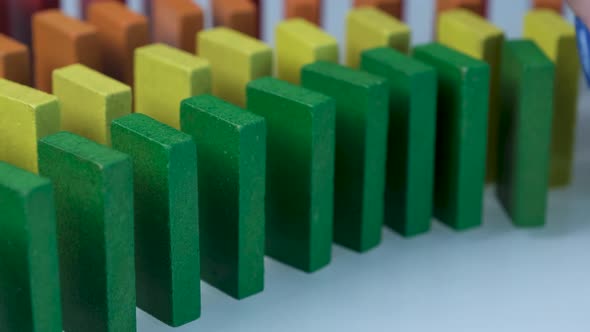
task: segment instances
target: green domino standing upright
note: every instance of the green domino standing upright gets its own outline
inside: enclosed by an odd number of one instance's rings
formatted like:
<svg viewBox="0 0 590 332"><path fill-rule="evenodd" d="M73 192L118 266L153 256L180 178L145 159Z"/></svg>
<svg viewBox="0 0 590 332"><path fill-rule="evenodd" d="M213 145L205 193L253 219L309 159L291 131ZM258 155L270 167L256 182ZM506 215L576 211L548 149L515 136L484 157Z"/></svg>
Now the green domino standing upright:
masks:
<svg viewBox="0 0 590 332"><path fill-rule="evenodd" d="M53 191L50 181L4 162L0 162L0 331L39 332L62 332L59 276L58 265L55 214Z"/></svg>
<svg viewBox="0 0 590 332"><path fill-rule="evenodd" d="M426 232L430 229L432 214L432 199L434 184L434 170L436 127L437 74L435 70L421 62L411 58L392 48L384 47L365 51L361 55L361 69L388 79L389 85L389 122L385 200L385 223L403 236L411 236Z"/></svg>
<svg viewBox="0 0 590 332"><path fill-rule="evenodd" d="M266 208L266 254L284 263L308 272L315 271L330 263L333 226L333 195L335 140L335 103L333 99L323 95L274 78L262 78L249 83L247 89L247 104L249 110L266 118L267 128Z"/></svg>
<svg viewBox="0 0 590 332"><path fill-rule="evenodd" d="M334 241L347 247L362 252L368 250L380 244L383 221L386 154L389 98L387 81L383 78L329 62L320 61L303 67L301 74L301 83L303 87L319 92L333 98L336 103L336 139L334 205Z"/></svg>
<svg viewBox="0 0 590 332"><path fill-rule="evenodd" d="M112 147L129 155L133 160L135 228L135 252L137 303L138 307L171 326L179 326L197 319L200 315L200 281L199 230L197 184L197 164L195 144L190 136L143 114L136 113L114 120L111 127Z"/></svg>
<svg viewBox="0 0 590 332"><path fill-rule="evenodd" d="M63 319L64 331L92 331L103 332L136 331L136 298L134 260L132 163L127 155L68 132L61 132L41 139L38 146L40 174L51 179L54 183L57 218L57 225Z"/></svg>
<svg viewBox="0 0 590 332"><path fill-rule="evenodd" d="M198 148L197 153L199 169L200 202L202 279L239 300L262 291L264 286L265 180L266 131L264 118L249 112L210 95L203 95L183 100L181 104L180 122L182 130L194 138Z"/></svg>
<svg viewBox="0 0 590 332"><path fill-rule="evenodd" d="M490 72L489 67L486 63L436 43L431 43L414 49L414 57L419 60L435 68L437 72L439 92L437 99L438 106L434 206L434 215L444 223L457 230L462 230L478 226L482 223L483 194L486 168L487 125Z"/></svg>
<svg viewBox="0 0 590 332"><path fill-rule="evenodd" d="M500 201L509 214L514 224L518 226L541 226L545 224L550 168L551 137L553 112L553 91L555 72L553 63L534 42L527 40L516 40L505 43L503 53L500 130L499 179L497 193Z"/></svg>

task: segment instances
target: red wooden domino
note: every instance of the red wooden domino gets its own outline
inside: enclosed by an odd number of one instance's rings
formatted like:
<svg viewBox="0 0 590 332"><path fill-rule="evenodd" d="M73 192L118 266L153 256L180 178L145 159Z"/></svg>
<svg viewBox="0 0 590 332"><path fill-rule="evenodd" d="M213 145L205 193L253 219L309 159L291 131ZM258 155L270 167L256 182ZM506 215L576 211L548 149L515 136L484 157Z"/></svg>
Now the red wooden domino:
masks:
<svg viewBox="0 0 590 332"><path fill-rule="evenodd" d="M254 37L258 37L259 27L258 6L249 0L212 0L212 4L214 19L214 24L217 26L224 26L236 30Z"/></svg>
<svg viewBox="0 0 590 332"><path fill-rule="evenodd" d="M155 43L163 43L178 48L191 53L195 53L196 49L196 33L203 29L203 12L200 7L190 0L152 0L153 16L152 35Z"/></svg>
<svg viewBox="0 0 590 332"><path fill-rule="evenodd" d="M371 6L376 7L381 10L386 12L391 15L402 20L403 16L403 0L355 0L354 4L356 8L357 7L366 6Z"/></svg>
<svg viewBox="0 0 590 332"><path fill-rule="evenodd" d="M285 18L292 18L296 17L303 18L319 26L321 16L320 12L321 6L321 0L285 0Z"/></svg>

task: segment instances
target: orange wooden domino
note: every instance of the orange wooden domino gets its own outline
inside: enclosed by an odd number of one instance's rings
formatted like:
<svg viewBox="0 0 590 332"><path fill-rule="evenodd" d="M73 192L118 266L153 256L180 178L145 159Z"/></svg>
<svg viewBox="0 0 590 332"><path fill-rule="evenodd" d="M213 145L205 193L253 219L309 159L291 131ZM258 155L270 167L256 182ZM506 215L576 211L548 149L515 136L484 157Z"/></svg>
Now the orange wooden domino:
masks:
<svg viewBox="0 0 590 332"><path fill-rule="evenodd" d="M86 18L87 16L88 18L88 11L90 7L94 4L112 2L125 3L125 0L81 0L82 17Z"/></svg>
<svg viewBox="0 0 590 332"><path fill-rule="evenodd" d="M217 26L224 26L241 32L256 38L258 35L258 9L255 3L248 0L213 0L212 4L214 19L214 24Z"/></svg>
<svg viewBox="0 0 590 332"><path fill-rule="evenodd" d="M152 34L154 42L167 44L174 47L181 49L187 52L194 53L196 49L196 34L203 29L204 21L202 9L191 0L152 0L152 17L153 21L152 30Z"/></svg>
<svg viewBox="0 0 590 332"><path fill-rule="evenodd" d="M33 30L34 60L36 73L35 78L36 88L49 93L52 89L52 71L71 64L80 63L98 71L102 68L100 45L97 30L91 25L65 15L60 10L46 10L33 16Z"/></svg>
<svg viewBox="0 0 590 332"><path fill-rule="evenodd" d="M27 46L16 41L0 33L0 78L4 78L24 85L30 85L30 68L29 51Z"/></svg>
<svg viewBox="0 0 590 332"><path fill-rule="evenodd" d="M133 65L134 49L148 44L150 40L148 22L147 18L130 10L123 4L113 1L92 4L88 9L88 21L96 27L100 43L100 48L102 52L102 62L105 74L131 86L133 85Z"/></svg>
<svg viewBox="0 0 590 332"><path fill-rule="evenodd" d="M437 0L437 14L447 10L458 8L462 8L467 9L481 16L485 17L487 10L487 1L481 0Z"/></svg>
<svg viewBox="0 0 590 332"><path fill-rule="evenodd" d="M551 9L559 13L562 13L563 9L564 1L562 0L533 0L533 7L537 9Z"/></svg>
<svg viewBox="0 0 590 332"><path fill-rule="evenodd" d="M320 14L321 0L285 0L284 11L285 9L285 18L292 18L297 17L306 19L308 21L318 25L320 24Z"/></svg>
<svg viewBox="0 0 590 332"><path fill-rule="evenodd" d="M403 18L403 0L355 0L354 4L355 7L368 6L372 6L376 7L385 12L397 18Z"/></svg>

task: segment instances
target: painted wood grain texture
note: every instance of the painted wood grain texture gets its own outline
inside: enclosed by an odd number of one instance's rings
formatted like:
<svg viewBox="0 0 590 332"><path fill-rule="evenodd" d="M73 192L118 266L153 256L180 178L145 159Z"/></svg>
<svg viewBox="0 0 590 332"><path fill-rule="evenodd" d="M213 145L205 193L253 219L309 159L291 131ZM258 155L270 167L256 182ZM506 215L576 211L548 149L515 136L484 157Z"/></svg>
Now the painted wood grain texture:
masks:
<svg viewBox="0 0 590 332"><path fill-rule="evenodd" d="M351 10L348 14L346 20L346 61L347 65L354 68L358 68L360 63L361 53L366 50L375 47L386 46L394 48L404 53L408 53L411 41L411 32L409 27L395 18L376 8L365 7Z"/></svg>
<svg viewBox="0 0 590 332"><path fill-rule="evenodd" d="M277 25L275 29L275 39L277 63L277 77L294 84L300 84L301 68L310 63L320 60L338 63L339 57L338 42L334 37L326 33L320 28L313 24L301 18L294 18L282 22Z"/></svg>
<svg viewBox="0 0 590 332"><path fill-rule="evenodd" d="M132 95L130 87L80 64L76 64L53 70L53 94L59 98L61 110L61 130L65 130L87 138L104 145L111 146L110 126L113 120L131 113L132 109Z"/></svg>
<svg viewBox="0 0 590 332"><path fill-rule="evenodd" d="M286 19L293 18L302 18L308 21L317 25L320 25L321 15L321 0L285 0L284 7L284 15Z"/></svg>
<svg viewBox="0 0 590 332"><path fill-rule="evenodd" d="M101 72L102 66L100 43L97 30L94 26L71 17L67 16L58 10L48 10L36 14L33 19L33 40L36 88L48 92L52 91L52 71L71 64L80 63Z"/></svg>
<svg viewBox="0 0 590 332"><path fill-rule="evenodd" d="M133 62L134 52L136 48L147 45L150 41L150 35L148 23L148 19L144 16L134 12L124 5L117 2L101 2L90 5L88 9L88 22L96 27L100 44L103 73L128 85L133 86Z"/></svg>
<svg viewBox="0 0 590 332"><path fill-rule="evenodd" d="M427 232L431 228L432 203L434 180L437 108L437 75L434 69L391 48L383 47L362 52L361 69L388 79L389 87L389 116L387 164L387 173L385 185L385 224L404 236L408 237Z"/></svg>
<svg viewBox="0 0 590 332"><path fill-rule="evenodd" d="M204 23L204 15L202 9L191 0L152 0L152 34L154 42L159 43L163 43L183 50L187 52L195 52L196 44L196 34L203 29Z"/></svg>
<svg viewBox="0 0 590 332"><path fill-rule="evenodd" d="M135 258L137 301L137 306L170 326L176 327L198 319L201 314L199 232L196 147L190 136L142 114L132 114L113 121L111 131L113 148L129 155L133 161L135 234Z"/></svg>
<svg viewBox="0 0 590 332"><path fill-rule="evenodd" d="M354 7L368 6L375 7L398 19L403 19L404 11L404 0L354 0ZM405 0L410 1L412 0Z"/></svg>
<svg viewBox="0 0 590 332"><path fill-rule="evenodd" d="M516 40L505 43L503 51L503 57L500 126L499 159L499 179L497 187L497 194L501 203L510 216L514 225L524 227L541 226L545 224L547 208L553 110L554 64L532 40Z"/></svg>
<svg viewBox="0 0 590 332"><path fill-rule="evenodd" d="M57 252L57 239L53 189L50 181L9 164L0 161L0 215L2 219L0 225L0 304L2 311L0 317L0 330L7 331L40 332L62 332L60 289Z"/></svg>
<svg viewBox="0 0 590 332"><path fill-rule="evenodd" d="M575 132L577 117L577 108L579 87L578 82L580 71L580 65L576 43L576 35L573 26L553 10L541 9L529 12L525 17L523 36L535 41L545 53L555 64L554 108L553 119L550 185L556 187L566 186L571 183L573 170L573 161L575 146Z"/></svg>
<svg viewBox="0 0 590 332"><path fill-rule="evenodd" d="M5 35L0 34L0 78L4 78L24 85L30 85L31 78L30 53L27 46Z"/></svg>
<svg viewBox="0 0 590 332"><path fill-rule="evenodd" d="M214 95L242 107L246 105L246 86L249 82L258 78L272 75L272 65L273 57L271 48L264 43L241 32L223 27L203 31L198 34L199 55L210 62L213 76L212 91Z"/></svg>
<svg viewBox="0 0 590 332"><path fill-rule="evenodd" d="M32 31L31 24L33 15L37 12L49 9L59 8L59 0L6 0L9 6L9 22L10 26L9 29L11 36L17 40L27 45L31 45L32 37Z"/></svg>
<svg viewBox="0 0 590 332"><path fill-rule="evenodd" d="M302 72L301 86L333 98L336 104L336 141L334 189L334 241L355 251L364 252L374 248L380 243L384 216L384 197L386 154L389 111L389 95L387 79L330 62L319 61L303 67Z"/></svg>
<svg viewBox="0 0 590 332"><path fill-rule="evenodd" d="M236 30L255 38L259 37L259 16L257 4L249 0L212 0L212 6L215 26L222 26Z"/></svg>
<svg viewBox="0 0 590 332"><path fill-rule="evenodd" d="M39 173L53 181L55 194L63 319L63 329L69 331L109 332L136 331L136 292L135 283L133 221L133 182L132 163L129 156L68 132L61 132L39 140Z"/></svg>
<svg viewBox="0 0 590 332"><path fill-rule="evenodd" d="M153 44L136 49L135 55L134 76L135 112L145 114L176 129L180 128L180 102L189 97L211 92L211 66L207 60L164 44Z"/></svg>
<svg viewBox="0 0 590 332"><path fill-rule="evenodd" d="M5 161L23 169L36 173L38 169L37 140L60 130L60 112L58 100L55 96L0 78L0 160Z"/></svg>
<svg viewBox="0 0 590 332"><path fill-rule="evenodd" d="M333 234L333 192L335 143L335 102L331 98L304 88L274 78L266 77L248 83L248 110L265 117L267 125L266 204L266 254L279 261L307 272L312 272L323 268L330 262Z"/></svg>
<svg viewBox="0 0 590 332"><path fill-rule="evenodd" d="M415 58L435 68L439 86L437 102L437 128L435 172L434 216L455 230L463 230L480 226L482 222L482 214L486 164L486 152L489 88L489 64L437 43L433 43L414 48Z"/></svg>
<svg viewBox="0 0 590 332"><path fill-rule="evenodd" d="M503 31L488 21L466 9L454 9L442 13L439 17L437 39L440 43L460 51L472 57L485 61L490 67L489 109L487 151L487 173L486 178L489 183L497 181L498 149L498 132L500 79L502 52L504 37Z"/></svg>
<svg viewBox="0 0 590 332"><path fill-rule="evenodd" d="M198 147L197 152L199 173L202 279L211 285L237 299L242 299L262 291L264 287L265 215L265 204L266 128L264 118L210 95L203 95L183 100L181 108L181 126L183 131L191 135Z"/></svg>

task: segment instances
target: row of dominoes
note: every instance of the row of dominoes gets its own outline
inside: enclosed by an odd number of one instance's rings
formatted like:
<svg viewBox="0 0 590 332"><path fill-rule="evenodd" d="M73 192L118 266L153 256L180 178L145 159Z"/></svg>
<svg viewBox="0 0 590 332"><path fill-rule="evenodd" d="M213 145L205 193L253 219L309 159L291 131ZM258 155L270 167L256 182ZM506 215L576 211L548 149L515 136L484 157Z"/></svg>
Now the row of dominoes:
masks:
<svg viewBox="0 0 590 332"><path fill-rule="evenodd" d="M131 88L91 68L95 64L114 77L130 65L114 62L103 66L101 49L122 40L103 31L116 25L115 36L128 36L125 26L115 23L91 26L54 11L38 13L33 22L36 71L45 71L42 87L52 95L6 80L0 80L0 221L0 329L10 331L75 331L131 331L135 325L135 305L170 325L179 326L200 316L200 278L234 297L242 298L261 292L264 282L263 255L312 273L330 263L332 241L362 253L379 245L383 222L406 237L429 231L432 215L457 230L480 226L485 170L498 185L498 196L517 226L535 226L544 224L549 177L558 185L570 182L578 67L573 30L558 14L540 9L527 15L524 35L532 40L504 41L501 30L466 10L450 10L439 17L438 42L410 49L410 29L379 9L362 8L351 11L347 20L347 65L338 65L337 41L309 22L293 18L276 27L276 78L272 78L274 51L259 40L223 27L201 32L194 41L198 56L159 43L133 49ZM123 6L110 3L100 5L124 10ZM486 158L486 147L498 160ZM44 47L52 39L58 46ZM134 48L127 38L121 44Z"/></svg>

